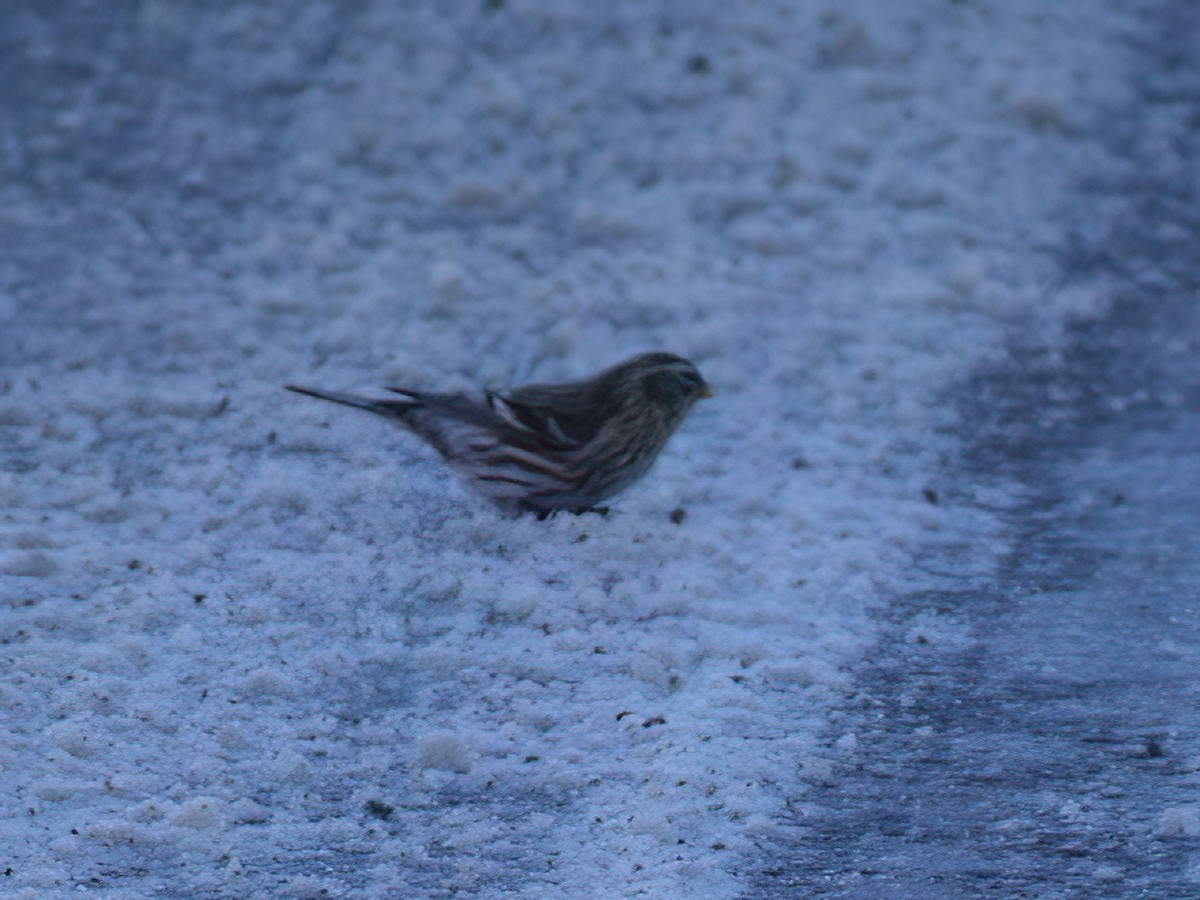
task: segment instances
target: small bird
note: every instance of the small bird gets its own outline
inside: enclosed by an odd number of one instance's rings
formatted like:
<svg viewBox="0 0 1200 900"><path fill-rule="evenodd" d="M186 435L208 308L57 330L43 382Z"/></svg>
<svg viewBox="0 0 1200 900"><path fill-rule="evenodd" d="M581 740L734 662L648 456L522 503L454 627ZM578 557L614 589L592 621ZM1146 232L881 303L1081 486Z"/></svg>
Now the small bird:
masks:
<svg viewBox="0 0 1200 900"><path fill-rule="evenodd" d="M559 511L607 513L598 504L617 495L645 474L695 401L713 393L693 363L672 353L652 352L638 355L603 371L589 379L561 384L530 384L503 393L486 389L479 395L420 392L398 387L386 387L399 397L379 399L288 384L287 390L374 412L403 425L433 446L466 480L505 509L536 512L540 519Z"/></svg>

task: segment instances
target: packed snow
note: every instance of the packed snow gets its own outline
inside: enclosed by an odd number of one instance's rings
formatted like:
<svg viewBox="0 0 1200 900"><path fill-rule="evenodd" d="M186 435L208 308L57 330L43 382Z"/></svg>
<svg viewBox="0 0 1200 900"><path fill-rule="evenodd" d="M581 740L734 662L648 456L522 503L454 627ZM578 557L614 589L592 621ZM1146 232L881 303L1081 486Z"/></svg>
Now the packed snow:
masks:
<svg viewBox="0 0 1200 900"><path fill-rule="evenodd" d="M112 897L735 896L857 736L830 734L828 712L851 687L847 670L879 634L874 614L896 596L987 573L1006 549L997 520L1020 487L951 483L962 440L948 392L1002 354L1014 331L1052 351L1066 321L1104 309L1103 286L1061 290L1055 261L1080 177L1112 164L1090 126L1127 100L1121 62L1147 4L864 0L567 4L551 0L105 4L12 2L0 27L0 766L9 800L0 807L0 893L25 899L91 892ZM370 416L283 392L285 381L345 390L389 384L445 390L580 378L647 348L690 357L718 391L691 414L649 475L602 516L508 519L463 485L421 441ZM1163 831L1195 831L1192 808L1163 811ZM1099 227L1112 210L1097 208L1070 227ZM955 641L953 626L930 620L921 629ZM935 552L952 571L922 565Z"/></svg>

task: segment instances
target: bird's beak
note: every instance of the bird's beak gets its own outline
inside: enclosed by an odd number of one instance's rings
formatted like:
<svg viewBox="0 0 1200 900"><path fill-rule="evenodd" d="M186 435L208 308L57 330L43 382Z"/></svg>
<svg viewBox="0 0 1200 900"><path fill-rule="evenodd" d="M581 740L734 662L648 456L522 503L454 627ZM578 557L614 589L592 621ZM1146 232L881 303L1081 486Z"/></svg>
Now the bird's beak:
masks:
<svg viewBox="0 0 1200 900"><path fill-rule="evenodd" d="M711 386L706 383L699 396L703 399L710 398L714 397L714 392Z"/></svg>

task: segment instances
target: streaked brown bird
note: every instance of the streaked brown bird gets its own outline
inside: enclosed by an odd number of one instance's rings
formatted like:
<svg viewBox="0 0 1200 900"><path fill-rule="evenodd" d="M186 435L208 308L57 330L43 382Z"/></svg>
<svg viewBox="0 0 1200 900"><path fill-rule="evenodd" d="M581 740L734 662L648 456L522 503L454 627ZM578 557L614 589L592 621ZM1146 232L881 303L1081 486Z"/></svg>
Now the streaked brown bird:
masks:
<svg viewBox="0 0 1200 900"><path fill-rule="evenodd" d="M541 518L561 510L606 512L598 504L615 497L645 474L696 400L711 396L711 390L693 363L672 353L644 353L604 370L590 379L562 384L531 384L503 392L487 390L478 395L420 392L398 387L386 388L399 397L378 399L287 384L291 391L370 411L399 423L431 444L466 480L505 509L535 511Z"/></svg>

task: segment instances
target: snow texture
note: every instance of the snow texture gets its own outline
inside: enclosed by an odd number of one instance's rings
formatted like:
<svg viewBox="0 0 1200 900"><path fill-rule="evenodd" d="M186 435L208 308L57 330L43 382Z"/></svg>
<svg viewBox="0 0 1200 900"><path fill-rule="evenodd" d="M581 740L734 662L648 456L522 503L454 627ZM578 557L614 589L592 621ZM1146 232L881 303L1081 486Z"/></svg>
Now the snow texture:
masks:
<svg viewBox="0 0 1200 900"><path fill-rule="evenodd" d="M0 22L0 764L8 800L0 809L0 870L8 897L145 897L738 896L758 858L857 738L826 734L827 712L850 689L846 668L878 635L871 610L948 579L917 564L936 551L962 576L988 572L1005 549L996 516L1020 498L1003 482L946 504L941 483L962 447L948 391L1002 353L1013 328L1052 351L1067 321L1105 309L1104 285L1056 289L1065 207L1081 173L1111 164L1090 126L1124 100L1123 41L1143 27L1137 2L702 2L567 4L557 0L117 3L12 1ZM652 472L604 517L508 520L460 484L427 447L373 417L282 392L288 380L339 389L390 384L446 389L582 377L637 351L660 348L690 357L718 391L687 420ZM1195 833L1191 807L1164 811L1161 833ZM961 641L952 625L928 621L912 640Z"/></svg>

